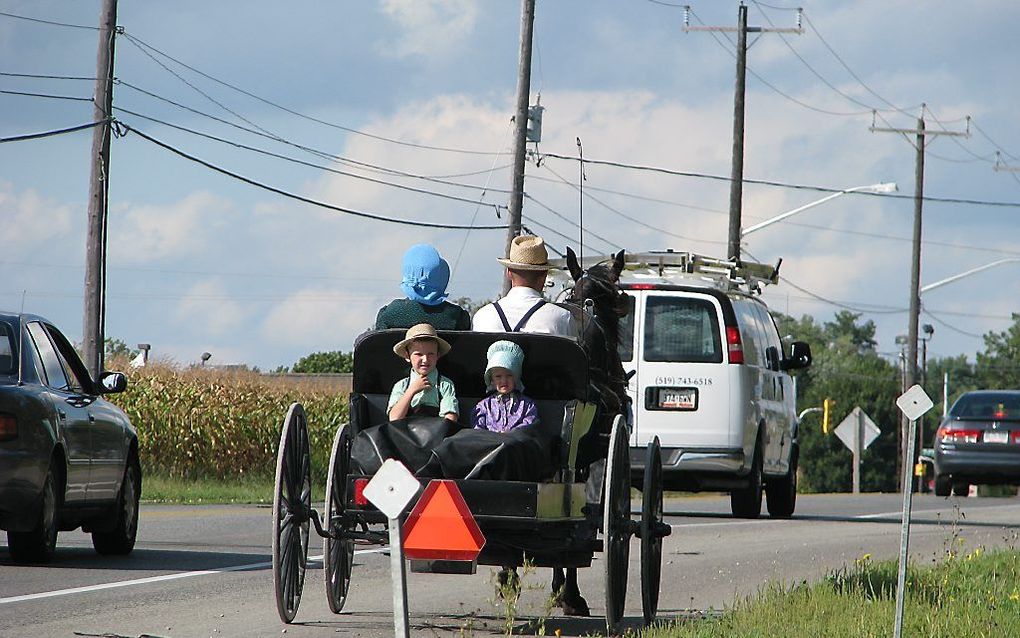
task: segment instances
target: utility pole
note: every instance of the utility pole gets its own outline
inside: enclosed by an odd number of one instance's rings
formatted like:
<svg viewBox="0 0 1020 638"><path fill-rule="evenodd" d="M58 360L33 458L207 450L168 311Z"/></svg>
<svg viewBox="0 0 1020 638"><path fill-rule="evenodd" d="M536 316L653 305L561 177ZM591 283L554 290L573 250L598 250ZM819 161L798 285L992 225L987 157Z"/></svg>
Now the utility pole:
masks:
<svg viewBox="0 0 1020 638"><path fill-rule="evenodd" d="M536 0L522 0L522 12L520 38L516 112L514 119L513 175L509 211L510 216L504 255L508 258L512 240L521 232L523 202L528 118L529 111L532 47L535 6ZM502 293L506 294L510 288L510 281L504 275Z"/></svg>
<svg viewBox="0 0 1020 638"><path fill-rule="evenodd" d="M103 369L105 318L106 258L106 238L108 207L111 122L107 122L94 128L91 152L91 168L88 210L84 298L83 346L86 366L92 378L97 380ZM114 51L116 28L116 0L103 0L101 9L94 102L94 121L109 120L112 116L112 96L114 72Z"/></svg>
<svg viewBox="0 0 1020 638"><path fill-rule="evenodd" d="M738 27L694 26L689 25L690 6L685 6L684 31L737 32L736 53L736 77L734 97L734 113L731 178L727 257L733 261L738 261L740 257L744 145L745 95L746 77L747 33L803 33L801 22L801 10L797 9L797 28L779 28L749 27L747 21L747 6L741 3L738 9Z"/></svg>
<svg viewBox="0 0 1020 638"><path fill-rule="evenodd" d="M918 373L918 328L921 305L920 294L920 281L924 168L926 136L936 137L941 135L969 137L969 124L967 132L957 132L942 130L927 131L923 115L927 105L922 104L921 114L914 129L876 127L873 123L869 130L873 132L889 132L917 136L914 144L916 151L914 213L907 345L907 358L905 364L905 388L910 388L917 383ZM904 417L901 421L901 445L900 455L903 464L915 465L916 459L907 459L908 443L913 436L908 431L909 426L904 426ZM911 485L900 485L901 490L911 489Z"/></svg>

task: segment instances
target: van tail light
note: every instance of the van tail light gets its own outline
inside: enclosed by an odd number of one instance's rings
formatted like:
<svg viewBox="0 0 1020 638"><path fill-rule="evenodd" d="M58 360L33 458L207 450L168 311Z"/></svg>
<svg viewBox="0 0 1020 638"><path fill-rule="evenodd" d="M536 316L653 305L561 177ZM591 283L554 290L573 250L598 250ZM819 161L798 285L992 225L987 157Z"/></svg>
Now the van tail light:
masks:
<svg viewBox="0 0 1020 638"><path fill-rule="evenodd" d="M955 444L956 443L977 443L981 434L981 430L975 429L963 428L955 426L942 426L937 433L938 442Z"/></svg>
<svg viewBox="0 0 1020 638"><path fill-rule="evenodd" d="M17 420L14 415L5 413L0 413L0 441L8 441L16 439L18 435Z"/></svg>
<svg viewBox="0 0 1020 638"><path fill-rule="evenodd" d="M727 347L729 359L729 363L734 364L744 364L744 358L741 339L738 327L734 326L726 326Z"/></svg>
<svg viewBox="0 0 1020 638"><path fill-rule="evenodd" d="M1020 430L1016 430L1011 433L1011 442L1014 444L1020 444Z"/></svg>
<svg viewBox="0 0 1020 638"><path fill-rule="evenodd" d="M364 491L370 479L364 478L359 478L354 480L354 504L360 507L364 507L370 505L367 499L364 495Z"/></svg>
<svg viewBox="0 0 1020 638"><path fill-rule="evenodd" d="M626 289L635 290L653 290L657 288L656 284L644 283L638 284L631 284L626 287Z"/></svg>

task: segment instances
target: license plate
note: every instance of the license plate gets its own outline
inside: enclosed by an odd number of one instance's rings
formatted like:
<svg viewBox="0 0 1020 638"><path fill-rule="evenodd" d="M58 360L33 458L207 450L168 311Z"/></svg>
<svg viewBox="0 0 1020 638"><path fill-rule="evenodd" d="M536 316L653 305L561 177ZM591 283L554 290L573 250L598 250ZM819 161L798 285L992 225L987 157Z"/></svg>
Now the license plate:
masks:
<svg viewBox="0 0 1020 638"><path fill-rule="evenodd" d="M984 442L989 443L996 443L1003 444L1008 443L1009 436L1009 432L1001 431L986 431L984 434Z"/></svg>
<svg viewBox="0 0 1020 638"><path fill-rule="evenodd" d="M695 410L697 407L697 388L659 388L657 405L659 409L690 410Z"/></svg>

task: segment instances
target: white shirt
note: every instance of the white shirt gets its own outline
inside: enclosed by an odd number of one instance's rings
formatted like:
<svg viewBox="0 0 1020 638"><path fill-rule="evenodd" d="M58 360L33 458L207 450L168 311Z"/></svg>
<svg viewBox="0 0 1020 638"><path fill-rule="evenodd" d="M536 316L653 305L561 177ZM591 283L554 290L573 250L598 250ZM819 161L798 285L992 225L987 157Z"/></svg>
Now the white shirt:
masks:
<svg viewBox="0 0 1020 638"><path fill-rule="evenodd" d="M578 333L576 322L569 311L548 301L532 315L520 331L527 333L541 333L576 338ZM540 300L544 298L540 292L528 287L520 286L511 288L507 295L498 301L500 307L503 311L511 328L515 327L524 315ZM482 332L507 332L493 304L489 304L477 310L472 321L472 330Z"/></svg>

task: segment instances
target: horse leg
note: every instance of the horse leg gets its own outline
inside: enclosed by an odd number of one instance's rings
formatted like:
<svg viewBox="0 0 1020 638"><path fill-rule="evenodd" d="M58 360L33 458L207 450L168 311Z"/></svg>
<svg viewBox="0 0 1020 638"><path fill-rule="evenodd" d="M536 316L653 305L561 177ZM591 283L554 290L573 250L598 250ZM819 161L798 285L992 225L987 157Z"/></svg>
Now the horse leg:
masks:
<svg viewBox="0 0 1020 638"><path fill-rule="evenodd" d="M581 616L585 617L590 616L590 611L587 603L581 594L577 582L577 568L568 568L566 571L565 580L559 598L559 604L566 616Z"/></svg>

